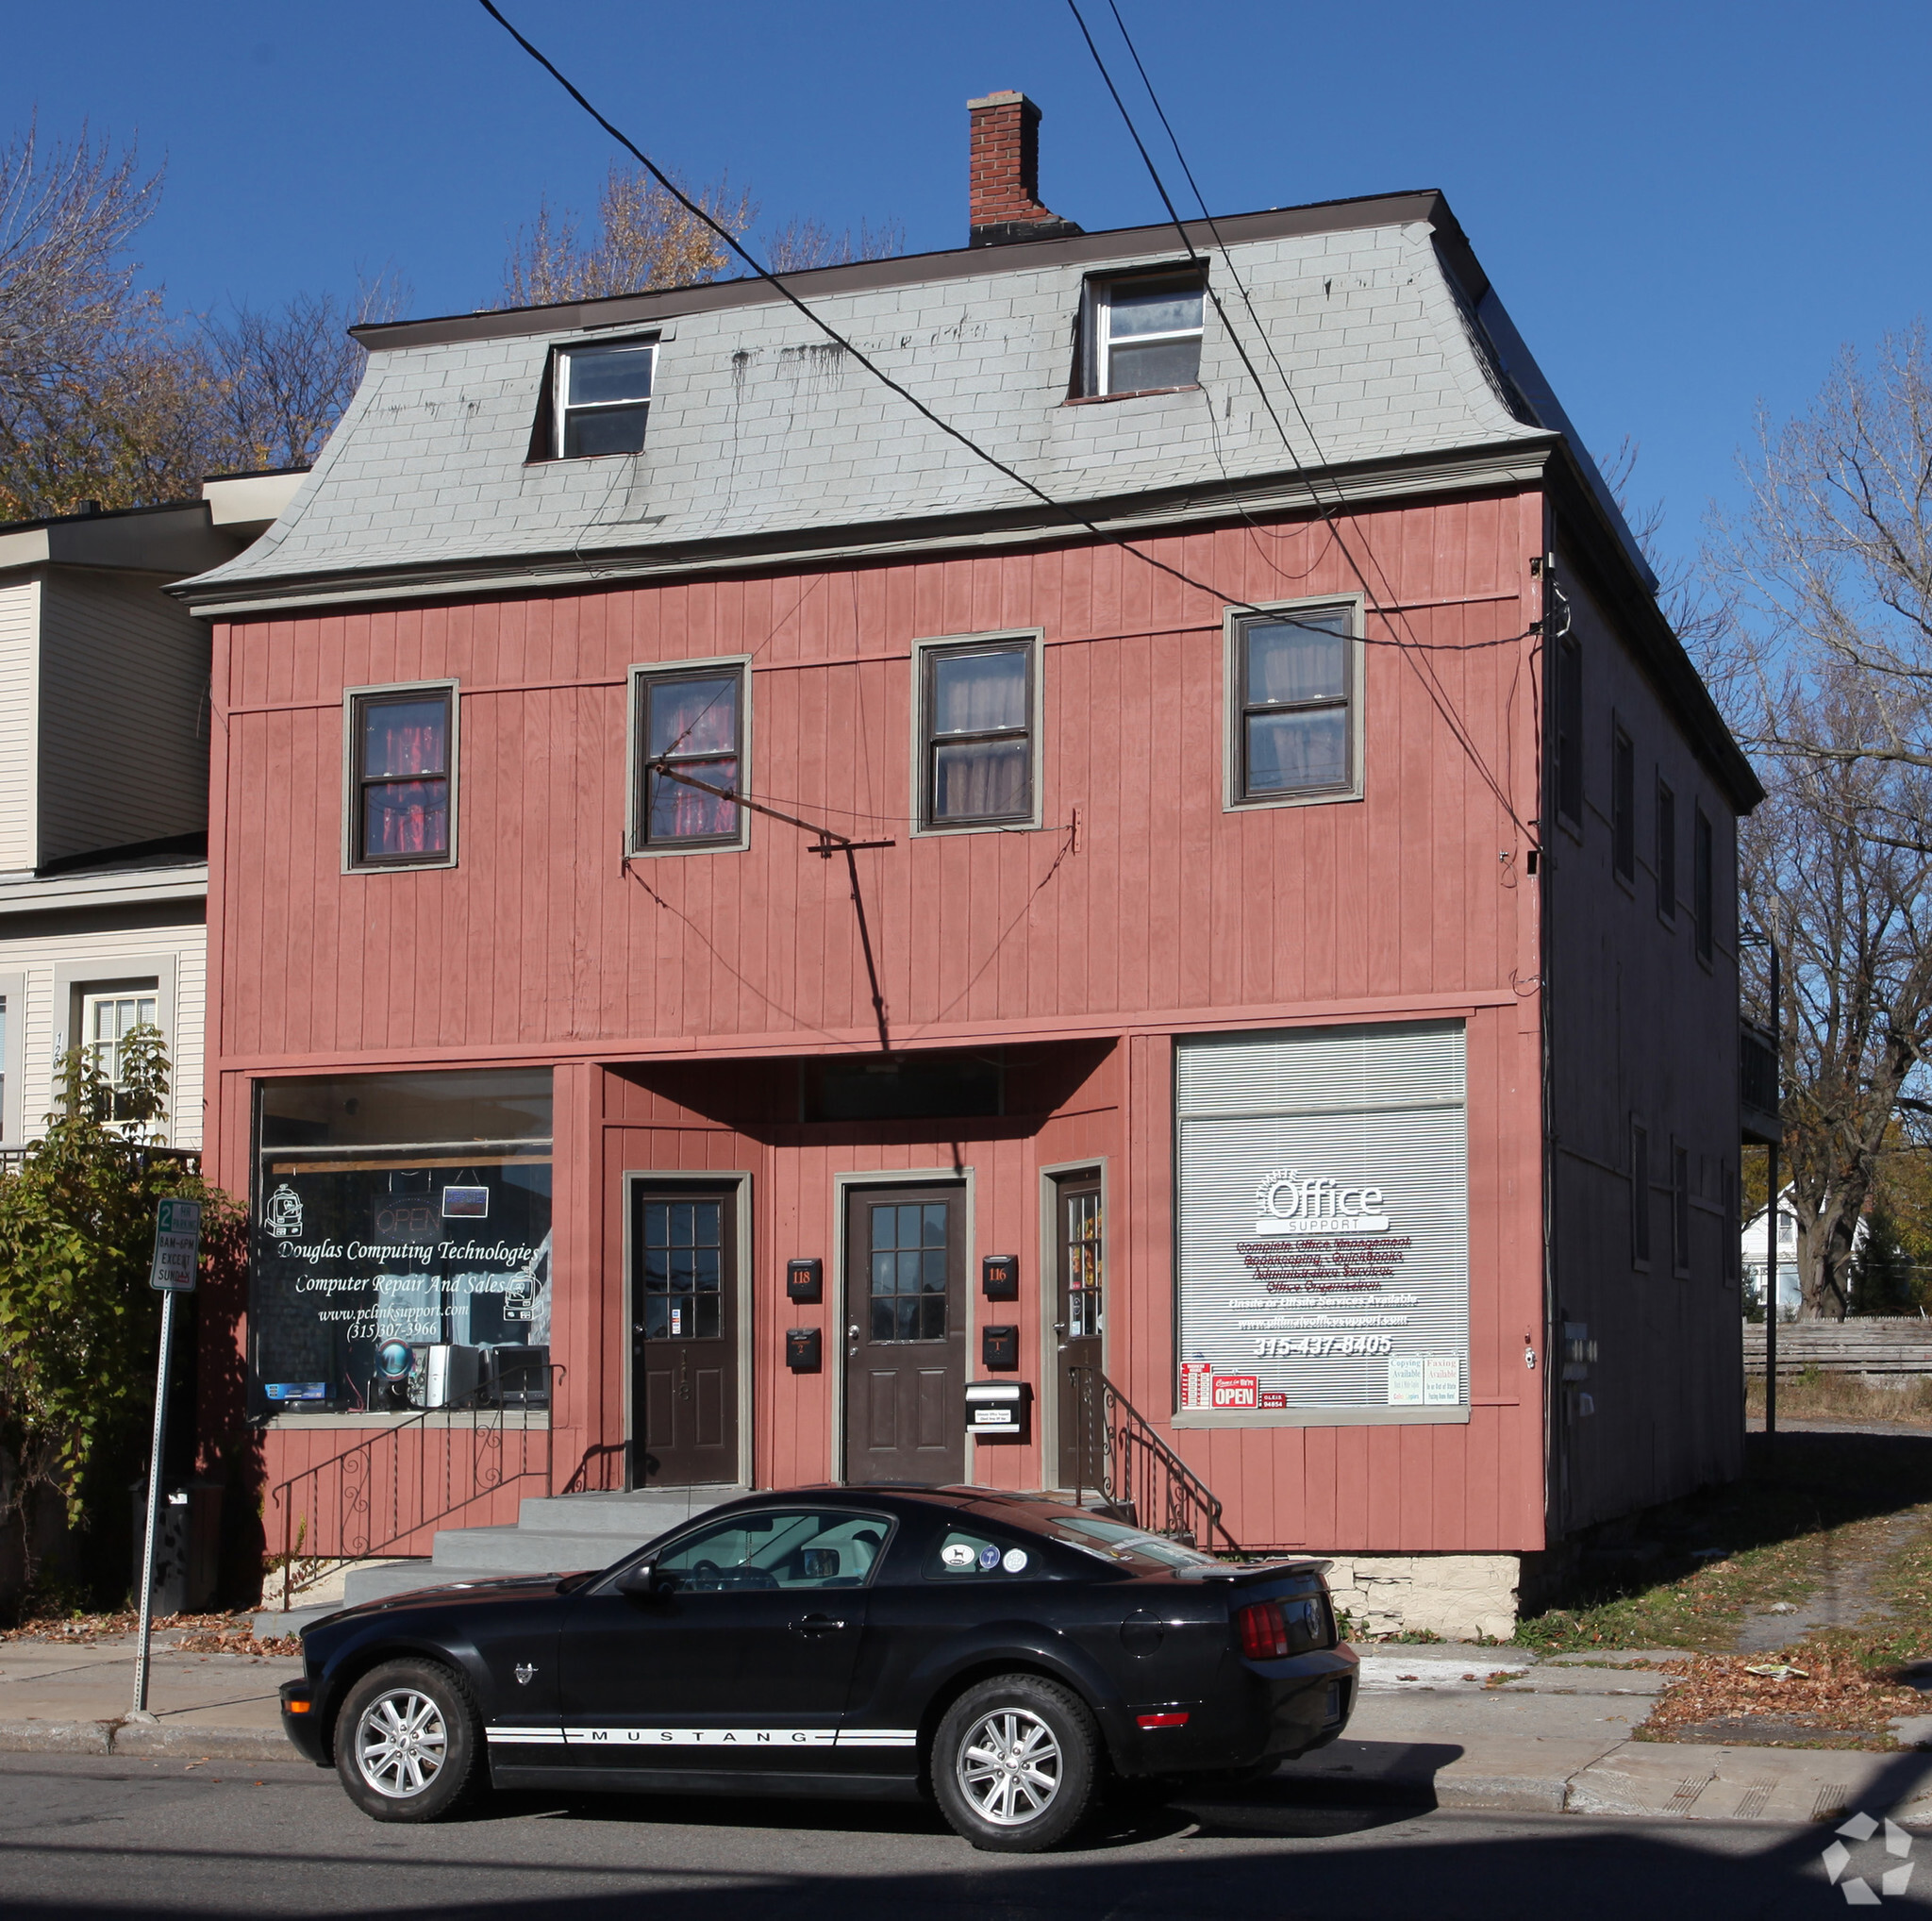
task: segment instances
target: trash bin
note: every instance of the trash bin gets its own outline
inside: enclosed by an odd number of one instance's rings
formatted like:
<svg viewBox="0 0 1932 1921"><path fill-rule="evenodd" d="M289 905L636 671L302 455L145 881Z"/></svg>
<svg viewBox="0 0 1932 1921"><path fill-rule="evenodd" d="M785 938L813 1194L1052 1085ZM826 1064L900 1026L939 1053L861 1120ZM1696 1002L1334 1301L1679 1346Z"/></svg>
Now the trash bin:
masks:
<svg viewBox="0 0 1932 1921"><path fill-rule="evenodd" d="M205 1611L211 1605L219 1585L222 1486L197 1478L183 1488L165 1492L156 1538L153 1612L157 1615ZM145 1479L133 1484L132 1590L138 1606L146 1516Z"/></svg>

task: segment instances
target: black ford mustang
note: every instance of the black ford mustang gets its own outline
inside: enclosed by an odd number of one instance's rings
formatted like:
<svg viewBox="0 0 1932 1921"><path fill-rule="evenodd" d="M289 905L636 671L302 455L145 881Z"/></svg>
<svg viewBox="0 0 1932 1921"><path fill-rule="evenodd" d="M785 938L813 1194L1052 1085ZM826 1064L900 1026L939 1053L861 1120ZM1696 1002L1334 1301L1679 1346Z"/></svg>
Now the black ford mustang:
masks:
<svg viewBox="0 0 1932 1921"><path fill-rule="evenodd" d="M761 1495L712 1510L597 1574L482 1581L355 1607L312 1625L304 1636L305 1676L282 1688L284 1724L294 1745L322 1766L333 1762L351 1798L376 1819L421 1822L449 1812L487 1781L506 1787L895 1796L929 1792L958 1832L980 1847L1024 1851L1051 1846L1076 1826L1108 1776L1153 1779L1256 1773L1337 1737L1352 1708L1357 1658L1338 1638L1320 1561L1233 1565L1080 1508L988 1490L863 1486Z"/></svg>

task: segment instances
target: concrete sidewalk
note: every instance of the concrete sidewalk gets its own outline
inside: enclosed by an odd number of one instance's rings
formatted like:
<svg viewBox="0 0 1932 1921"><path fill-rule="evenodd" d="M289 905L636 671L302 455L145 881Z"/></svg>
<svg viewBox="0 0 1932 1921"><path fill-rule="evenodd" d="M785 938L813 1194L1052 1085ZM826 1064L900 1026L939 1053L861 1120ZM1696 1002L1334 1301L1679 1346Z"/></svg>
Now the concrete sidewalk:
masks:
<svg viewBox="0 0 1932 1921"><path fill-rule="evenodd" d="M1643 1743L1630 1738L1668 1678L1624 1664L1642 1655L1537 1658L1523 1649L1434 1645L1365 1650L1361 1695L1346 1738L1281 1769L1266 1791L1343 1802L1378 1801L1477 1809L1777 1822L1822 1821L1860 1810L1932 1829L1932 1750L1893 1753ZM79 1646L42 1641L0 1642L0 1749L241 1761L293 1759L279 1726L277 1687L301 1669L296 1659L183 1652L158 1636L150 1677L155 1726L127 1722L135 1662L131 1636Z"/></svg>
<svg viewBox="0 0 1932 1921"><path fill-rule="evenodd" d="M126 1721L132 1704L136 1650L133 1635L107 1637L78 1646L53 1640L0 1641L0 1750L242 1759L289 1759L294 1754L280 1729L278 1687L301 1672L300 1660L242 1655L185 1653L174 1645L176 1635L156 1635L150 1663L149 1711L158 1718L153 1725Z"/></svg>
<svg viewBox="0 0 1932 1921"><path fill-rule="evenodd" d="M1538 1659L1520 1649L1424 1645L1407 1652L1377 1645L1365 1651L1360 1699L1344 1739L1281 1768L1276 1778L1335 1800L1384 1799L1474 1809L1782 1822L1826 1821L1862 1809L1907 1826L1932 1828L1932 1750L1892 1752L1656 1743L1630 1738L1671 1678L1626 1663L1675 1658L1677 1649Z"/></svg>

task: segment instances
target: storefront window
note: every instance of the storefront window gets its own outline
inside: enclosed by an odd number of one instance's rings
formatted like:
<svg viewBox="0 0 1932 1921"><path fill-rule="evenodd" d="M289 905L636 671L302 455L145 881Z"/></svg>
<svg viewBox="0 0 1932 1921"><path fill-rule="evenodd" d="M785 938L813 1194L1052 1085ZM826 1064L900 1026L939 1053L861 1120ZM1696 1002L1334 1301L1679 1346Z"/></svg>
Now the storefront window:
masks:
<svg viewBox="0 0 1932 1921"><path fill-rule="evenodd" d="M258 1157L253 1246L252 1347L257 1392L272 1412L397 1412L440 1406L547 1403L551 1298L552 1094L548 1069L271 1080L258 1084Z"/></svg>
<svg viewBox="0 0 1932 1921"><path fill-rule="evenodd" d="M1180 1412L1189 1422L1274 1420L1314 1425L1466 1419L1469 1403L1468 1195L1464 1031L1456 1022L1280 1032L1183 1041L1175 1049L1178 1150Z"/></svg>

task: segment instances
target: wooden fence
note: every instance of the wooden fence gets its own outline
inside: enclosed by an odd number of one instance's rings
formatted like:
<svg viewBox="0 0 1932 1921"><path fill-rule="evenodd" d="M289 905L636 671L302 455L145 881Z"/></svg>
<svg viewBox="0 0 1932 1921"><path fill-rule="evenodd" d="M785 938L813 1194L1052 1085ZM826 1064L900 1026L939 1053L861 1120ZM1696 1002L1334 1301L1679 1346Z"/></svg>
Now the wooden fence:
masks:
<svg viewBox="0 0 1932 1921"><path fill-rule="evenodd" d="M1778 1372L1781 1378L1814 1368L1824 1372L1883 1376L1932 1374L1932 1320L1916 1316L1907 1318L1877 1317L1780 1323L1778 1332ZM1746 1322L1743 1330L1746 1370L1762 1373L1765 1355L1765 1325Z"/></svg>

